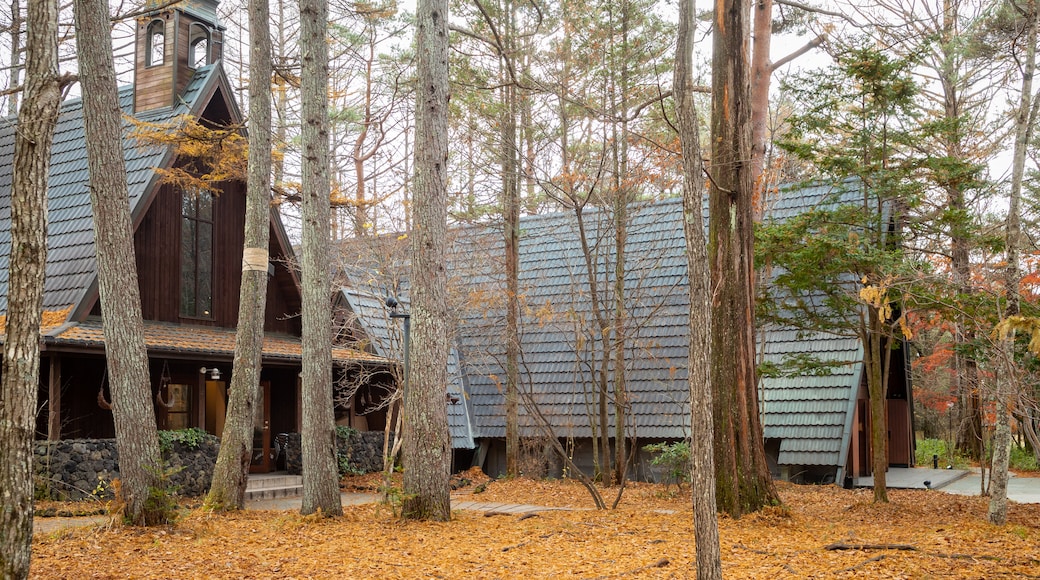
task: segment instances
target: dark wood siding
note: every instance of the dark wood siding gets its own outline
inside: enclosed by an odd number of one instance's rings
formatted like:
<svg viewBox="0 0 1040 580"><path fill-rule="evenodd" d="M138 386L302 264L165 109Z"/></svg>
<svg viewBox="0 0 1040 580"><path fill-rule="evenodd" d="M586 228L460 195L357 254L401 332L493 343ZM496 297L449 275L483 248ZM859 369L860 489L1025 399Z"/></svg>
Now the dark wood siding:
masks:
<svg viewBox="0 0 1040 580"><path fill-rule="evenodd" d="M163 185L145 214L135 234L135 247L144 320L235 328L237 323L245 208L244 183L233 182L225 185L221 194L214 199L213 280L212 319L186 318L180 316L180 276L181 192L170 185ZM269 280L265 330L299 336L300 332L298 289L289 270L289 263L278 248L272 234L272 262L275 266L275 277ZM91 314L100 315L100 305L95 303Z"/></svg>

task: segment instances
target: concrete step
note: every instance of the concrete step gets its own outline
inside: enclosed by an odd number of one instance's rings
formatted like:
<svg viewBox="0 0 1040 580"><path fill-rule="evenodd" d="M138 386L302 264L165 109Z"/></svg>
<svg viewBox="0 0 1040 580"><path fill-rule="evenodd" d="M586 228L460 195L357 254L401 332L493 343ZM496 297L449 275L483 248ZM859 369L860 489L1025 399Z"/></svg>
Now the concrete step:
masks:
<svg viewBox="0 0 1040 580"><path fill-rule="evenodd" d="M296 497L302 495L302 476L274 473L276 474L258 474L250 475L247 485L245 497L247 501Z"/></svg>
<svg viewBox="0 0 1040 580"><path fill-rule="evenodd" d="M247 490L245 496L246 501L265 500L288 498L298 497L302 495L302 484L297 486L275 487L271 487L254 490Z"/></svg>
<svg viewBox="0 0 1040 580"><path fill-rule="evenodd" d="M257 490L269 488L275 488L291 486L302 485L302 476L298 475L278 474L251 474L247 482L247 490Z"/></svg>

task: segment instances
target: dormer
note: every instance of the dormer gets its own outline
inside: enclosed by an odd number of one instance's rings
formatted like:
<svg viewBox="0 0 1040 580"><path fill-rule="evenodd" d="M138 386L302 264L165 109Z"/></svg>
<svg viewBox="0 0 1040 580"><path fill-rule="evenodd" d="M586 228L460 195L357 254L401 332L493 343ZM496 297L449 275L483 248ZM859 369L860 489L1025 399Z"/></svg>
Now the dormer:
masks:
<svg viewBox="0 0 1040 580"><path fill-rule="evenodd" d="M224 28L219 25L216 10L218 4L217 0L187 0L180 3L152 11L137 19L135 50L134 97L134 113L173 106L197 69L213 63L222 57L223 34Z"/></svg>

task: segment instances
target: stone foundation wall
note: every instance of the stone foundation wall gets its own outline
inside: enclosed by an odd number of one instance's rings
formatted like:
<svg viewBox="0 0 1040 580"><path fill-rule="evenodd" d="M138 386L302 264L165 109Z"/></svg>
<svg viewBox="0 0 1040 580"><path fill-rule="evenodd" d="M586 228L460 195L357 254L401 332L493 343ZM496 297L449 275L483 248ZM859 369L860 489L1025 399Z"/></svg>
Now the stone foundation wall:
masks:
<svg viewBox="0 0 1040 580"><path fill-rule="evenodd" d="M383 470L383 439L384 435L382 431L353 431L349 438L337 436L337 453L340 460L340 474L345 473L347 465L352 472L366 473L377 472ZM297 433L287 434L285 447L281 452L285 462L285 470L292 474L302 474L301 435Z"/></svg>
<svg viewBox="0 0 1040 580"><path fill-rule="evenodd" d="M66 501L77 501L93 497L104 499L112 499L111 481L119 477L118 454L114 439L84 440L34 441L34 477L36 498ZM196 449L179 442L173 442L172 448L163 454L167 468L177 470L170 478L170 482L180 496L196 497L205 494L208 490L219 447L219 440L215 437L206 437Z"/></svg>

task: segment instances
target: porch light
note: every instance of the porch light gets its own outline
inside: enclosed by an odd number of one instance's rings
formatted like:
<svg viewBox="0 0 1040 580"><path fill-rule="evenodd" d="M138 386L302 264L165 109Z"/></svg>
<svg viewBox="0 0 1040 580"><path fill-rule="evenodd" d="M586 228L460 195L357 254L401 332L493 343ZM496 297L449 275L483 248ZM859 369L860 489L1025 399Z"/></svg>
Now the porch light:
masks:
<svg viewBox="0 0 1040 580"><path fill-rule="evenodd" d="M200 374L204 374L208 372L210 373L210 380L216 381L220 380L221 376L222 376L218 368L214 367L210 368L202 367L200 370Z"/></svg>

